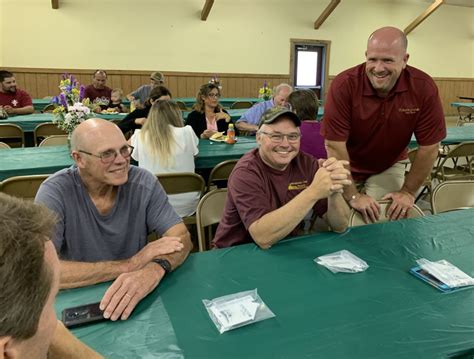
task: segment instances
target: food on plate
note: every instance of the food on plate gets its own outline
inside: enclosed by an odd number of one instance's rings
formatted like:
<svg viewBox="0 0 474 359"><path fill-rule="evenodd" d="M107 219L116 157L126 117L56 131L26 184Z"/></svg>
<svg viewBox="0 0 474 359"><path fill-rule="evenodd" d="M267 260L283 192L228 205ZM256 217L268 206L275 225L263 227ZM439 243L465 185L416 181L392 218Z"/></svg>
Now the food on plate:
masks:
<svg viewBox="0 0 474 359"><path fill-rule="evenodd" d="M223 140L224 138L224 132L217 132L213 134L210 138L214 140Z"/></svg>

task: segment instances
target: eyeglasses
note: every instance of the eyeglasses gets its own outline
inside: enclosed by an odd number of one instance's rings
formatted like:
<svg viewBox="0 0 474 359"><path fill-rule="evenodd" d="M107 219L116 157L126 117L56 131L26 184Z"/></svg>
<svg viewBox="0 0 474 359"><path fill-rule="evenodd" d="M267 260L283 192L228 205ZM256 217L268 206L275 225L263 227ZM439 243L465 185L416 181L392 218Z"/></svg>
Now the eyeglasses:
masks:
<svg viewBox="0 0 474 359"><path fill-rule="evenodd" d="M106 164L110 163L114 161L118 155L119 152L121 154L120 155L126 159L128 159L131 155L133 151L134 147L129 145L126 145L121 148L118 152L114 150L108 150L97 155L82 150L78 150L78 153L79 152L96 157L100 159L102 163Z"/></svg>
<svg viewBox="0 0 474 359"><path fill-rule="evenodd" d="M211 98L219 98L222 96L219 94L213 93L209 93L207 96Z"/></svg>
<svg viewBox="0 0 474 359"><path fill-rule="evenodd" d="M289 142L296 142L300 139L302 135L299 133L282 134L280 133L270 133L262 131L257 132L265 135L269 137L271 141L275 143L282 143L285 136Z"/></svg>

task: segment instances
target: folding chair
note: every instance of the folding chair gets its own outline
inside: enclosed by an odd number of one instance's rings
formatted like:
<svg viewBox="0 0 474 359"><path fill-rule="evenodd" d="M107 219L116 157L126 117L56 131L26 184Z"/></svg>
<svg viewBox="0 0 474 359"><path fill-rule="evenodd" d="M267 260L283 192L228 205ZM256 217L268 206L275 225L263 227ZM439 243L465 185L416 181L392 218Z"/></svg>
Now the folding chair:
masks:
<svg viewBox="0 0 474 359"><path fill-rule="evenodd" d="M460 106L458 107L457 107L459 118L457 122L457 126L462 126L466 124L473 124L474 122L474 107L464 106Z"/></svg>
<svg viewBox="0 0 474 359"><path fill-rule="evenodd" d="M176 101L176 104L179 106L180 110L185 111L187 110L186 104L184 102L180 101Z"/></svg>
<svg viewBox="0 0 474 359"><path fill-rule="evenodd" d="M196 213L199 251L202 252L210 248L210 244L213 238L213 230L212 225L217 224L220 222L224 209L227 193L227 189L217 189L207 193L207 194L202 197L198 205ZM207 229L207 235L205 234Z"/></svg>
<svg viewBox="0 0 474 359"><path fill-rule="evenodd" d="M433 173L433 178L436 178L441 181L452 180L474 179L474 141L470 142L464 142L457 145L452 148L446 153ZM454 165L453 167L447 166L447 161L452 161ZM461 161L465 161L466 163L461 165Z"/></svg>
<svg viewBox="0 0 474 359"><path fill-rule="evenodd" d="M8 123L4 124L0 124L0 141L7 143L11 147L24 147L25 139L23 130L20 126L13 124Z"/></svg>
<svg viewBox="0 0 474 359"><path fill-rule="evenodd" d="M422 197L425 192L425 190L427 190L427 194L430 194L432 190L432 173L429 173L427 177L424 181L422 185L422 189L420 193L418 195L415 200L415 203ZM416 148L409 151L408 152L408 158L410 162L411 165L413 165L418 149ZM405 173L408 174L408 171Z"/></svg>
<svg viewBox="0 0 474 359"><path fill-rule="evenodd" d="M227 181L233 169L238 161L238 159L234 159L230 160L227 160L220 163L215 166L211 171L208 179L207 188L208 193L211 189L211 186L216 186L216 188L223 188L227 187Z"/></svg>
<svg viewBox="0 0 474 359"><path fill-rule="evenodd" d="M252 107L253 105L253 103L249 101L237 101L233 103L232 103L230 107L230 109L247 109Z"/></svg>
<svg viewBox="0 0 474 359"><path fill-rule="evenodd" d="M54 108L55 110L56 105L54 104L49 104L45 106L44 106L42 110L41 109L41 113L49 113L53 112Z"/></svg>
<svg viewBox="0 0 474 359"><path fill-rule="evenodd" d="M9 195L22 198L33 201L39 188L43 181L48 178L49 175L26 175L24 176L18 176L9 178L1 182L0 191Z"/></svg>
<svg viewBox="0 0 474 359"><path fill-rule="evenodd" d="M206 185L204 179L199 175L195 173L189 172L185 172L181 173L172 173L160 174L156 175L158 180L168 195L192 192L200 192L202 197L203 193L204 195ZM182 217L184 224L196 224L196 215Z"/></svg>
<svg viewBox="0 0 474 359"><path fill-rule="evenodd" d="M47 137L42 140L38 147L51 146L67 145L68 141L68 135L52 135Z"/></svg>
<svg viewBox="0 0 474 359"><path fill-rule="evenodd" d="M0 149L10 149L11 147L7 144L3 142L0 142Z"/></svg>
<svg viewBox="0 0 474 359"><path fill-rule="evenodd" d="M449 211L470 208L474 208L474 181L446 181L441 183L433 190L431 198L431 203L433 214L441 213Z"/></svg>
<svg viewBox="0 0 474 359"><path fill-rule="evenodd" d="M46 123L42 123L36 126L34 130L34 140L35 146L39 146L37 145L42 142L46 137L53 135L66 135L67 133L63 130L57 127L57 125L52 122L48 122Z"/></svg>
<svg viewBox="0 0 474 359"><path fill-rule="evenodd" d="M349 227L354 227L359 226L366 225L361 214L352 208L349 220ZM388 220L386 213L388 209L392 202L393 201L387 200L378 201L380 208L380 217L377 223L383 222L387 222ZM413 218L425 216L424 215L423 211L415 204L407 213L407 218Z"/></svg>

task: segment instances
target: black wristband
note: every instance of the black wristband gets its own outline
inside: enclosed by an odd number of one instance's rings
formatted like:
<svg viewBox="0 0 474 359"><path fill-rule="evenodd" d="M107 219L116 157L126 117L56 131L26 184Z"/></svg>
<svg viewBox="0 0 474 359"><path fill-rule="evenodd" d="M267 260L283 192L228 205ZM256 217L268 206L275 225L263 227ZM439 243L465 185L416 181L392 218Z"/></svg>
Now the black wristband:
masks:
<svg viewBox="0 0 474 359"><path fill-rule="evenodd" d="M171 265L169 261L165 259L154 259L153 262L157 263L159 265L164 269L166 274L170 272L171 272Z"/></svg>

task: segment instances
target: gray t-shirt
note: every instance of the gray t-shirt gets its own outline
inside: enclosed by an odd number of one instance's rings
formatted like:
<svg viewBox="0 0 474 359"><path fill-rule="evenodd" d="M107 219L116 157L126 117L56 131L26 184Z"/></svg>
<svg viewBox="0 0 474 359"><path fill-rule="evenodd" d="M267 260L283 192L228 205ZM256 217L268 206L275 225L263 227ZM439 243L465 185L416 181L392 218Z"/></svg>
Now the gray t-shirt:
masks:
<svg viewBox="0 0 474 359"><path fill-rule="evenodd" d="M170 205L166 194L154 175L143 169L134 166L130 166L127 183L119 187L115 204L107 215L100 214L91 199L80 177L76 165L58 172L46 180L39 189L35 201L44 204L58 215L58 223L55 230L53 241L60 259L87 262L127 259L133 256L147 244L147 235L153 231L161 235L173 226L182 221Z"/></svg>
<svg viewBox="0 0 474 359"><path fill-rule="evenodd" d="M141 86L133 92L131 94L135 99L139 99L141 104L143 105L145 103L149 96L152 89L152 86L150 85L143 85Z"/></svg>

